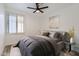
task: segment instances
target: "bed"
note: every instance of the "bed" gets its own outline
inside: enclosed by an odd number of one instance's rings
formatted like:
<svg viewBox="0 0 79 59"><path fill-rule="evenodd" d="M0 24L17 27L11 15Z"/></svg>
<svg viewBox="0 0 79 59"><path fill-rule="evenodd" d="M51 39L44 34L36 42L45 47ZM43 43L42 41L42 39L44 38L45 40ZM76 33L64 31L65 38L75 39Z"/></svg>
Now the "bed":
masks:
<svg viewBox="0 0 79 59"><path fill-rule="evenodd" d="M61 53L61 51L64 51L65 47L65 45L63 39L64 38L63 34L62 34L58 32L56 32L53 37L43 36L45 35L41 36L43 35L32 36L28 36L23 39L20 40L11 50L11 51L10 55L14 55L25 56L59 56ZM15 50L16 53L14 53ZM57 35L58 35L58 36L57 37Z"/></svg>

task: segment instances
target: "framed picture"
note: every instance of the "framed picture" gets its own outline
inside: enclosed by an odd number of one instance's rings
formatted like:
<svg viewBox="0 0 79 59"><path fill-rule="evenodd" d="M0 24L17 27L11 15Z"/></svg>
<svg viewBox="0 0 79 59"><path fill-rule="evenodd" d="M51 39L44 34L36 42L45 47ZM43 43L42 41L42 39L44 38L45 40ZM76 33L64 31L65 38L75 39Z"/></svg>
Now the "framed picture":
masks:
<svg viewBox="0 0 79 59"><path fill-rule="evenodd" d="M49 28L54 29L58 29L59 27L59 16L51 16L53 17L49 17Z"/></svg>

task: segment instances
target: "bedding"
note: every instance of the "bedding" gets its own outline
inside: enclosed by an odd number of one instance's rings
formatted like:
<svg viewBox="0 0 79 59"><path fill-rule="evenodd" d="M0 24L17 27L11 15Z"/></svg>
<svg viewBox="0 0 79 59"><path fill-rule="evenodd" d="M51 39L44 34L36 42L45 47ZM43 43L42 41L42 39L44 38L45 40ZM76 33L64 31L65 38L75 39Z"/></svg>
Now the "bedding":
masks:
<svg viewBox="0 0 79 59"><path fill-rule="evenodd" d="M18 46L20 50L22 56L56 56L60 54L60 50L59 50L57 45L56 42L55 42L51 39L47 37L43 36L29 36L19 41L17 45L14 47L17 47Z"/></svg>
<svg viewBox="0 0 79 59"><path fill-rule="evenodd" d="M18 47L20 51L22 56L56 56L60 55L61 51L65 51L63 50L66 49L66 43L65 45L66 40L70 40L69 39L68 35L64 35L66 34L63 35L62 33L58 32L56 32L54 33L52 39L49 35L39 36L29 36L25 38L20 40L15 47ZM46 32L46 34L47 34L47 33Z"/></svg>
<svg viewBox="0 0 79 59"><path fill-rule="evenodd" d="M53 36L54 41L58 44L56 45L60 45L58 46L62 48L59 49L63 51L65 50L69 50L69 48L68 48L70 44L70 39L71 37L68 32L55 32L55 34ZM50 38L51 38L51 37L50 36Z"/></svg>

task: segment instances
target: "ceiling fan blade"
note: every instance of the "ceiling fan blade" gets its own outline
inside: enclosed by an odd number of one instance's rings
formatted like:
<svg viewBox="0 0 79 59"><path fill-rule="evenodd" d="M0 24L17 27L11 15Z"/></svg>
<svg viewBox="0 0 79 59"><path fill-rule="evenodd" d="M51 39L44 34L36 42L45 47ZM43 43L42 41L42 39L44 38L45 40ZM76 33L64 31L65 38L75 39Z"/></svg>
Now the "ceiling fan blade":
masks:
<svg viewBox="0 0 79 59"><path fill-rule="evenodd" d="M39 9L40 12L43 13L45 13L43 11Z"/></svg>
<svg viewBox="0 0 79 59"><path fill-rule="evenodd" d="M37 10L34 10L36 11L33 11L34 14Z"/></svg>
<svg viewBox="0 0 79 59"><path fill-rule="evenodd" d="M27 8L32 9L36 10L34 9L37 9L32 7L27 7Z"/></svg>
<svg viewBox="0 0 79 59"><path fill-rule="evenodd" d="M42 7L38 9L44 9L49 7L47 6L46 7Z"/></svg>

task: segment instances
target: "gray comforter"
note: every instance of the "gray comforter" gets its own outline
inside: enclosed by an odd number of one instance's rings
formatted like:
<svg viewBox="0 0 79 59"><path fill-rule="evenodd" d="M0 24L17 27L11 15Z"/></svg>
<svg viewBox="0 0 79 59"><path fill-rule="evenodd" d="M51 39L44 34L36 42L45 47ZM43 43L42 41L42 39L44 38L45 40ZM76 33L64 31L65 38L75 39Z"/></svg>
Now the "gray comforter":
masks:
<svg viewBox="0 0 79 59"><path fill-rule="evenodd" d="M29 36L19 41L19 43L17 45L19 48L22 56L56 56L60 54L60 52L57 45L56 44L53 40L47 37L41 36Z"/></svg>

